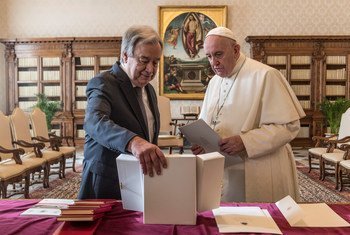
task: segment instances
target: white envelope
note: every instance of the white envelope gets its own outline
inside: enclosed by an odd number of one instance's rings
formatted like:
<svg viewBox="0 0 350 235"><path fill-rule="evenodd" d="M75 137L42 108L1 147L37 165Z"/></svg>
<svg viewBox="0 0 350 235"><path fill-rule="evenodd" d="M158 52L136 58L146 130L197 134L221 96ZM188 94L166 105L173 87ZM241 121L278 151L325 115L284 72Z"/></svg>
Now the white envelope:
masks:
<svg viewBox="0 0 350 235"><path fill-rule="evenodd" d="M223 177L225 158L224 156L217 152L212 152L214 153L210 153L199 155L197 155L197 211L200 212L214 209L220 206L221 193L222 189Z"/></svg>

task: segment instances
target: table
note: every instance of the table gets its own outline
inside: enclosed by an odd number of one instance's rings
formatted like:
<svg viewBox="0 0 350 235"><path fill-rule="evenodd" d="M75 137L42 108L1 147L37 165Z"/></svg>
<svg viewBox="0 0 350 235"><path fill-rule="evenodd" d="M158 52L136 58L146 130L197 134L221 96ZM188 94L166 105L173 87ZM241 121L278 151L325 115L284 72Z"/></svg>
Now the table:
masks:
<svg viewBox="0 0 350 235"><path fill-rule="evenodd" d="M108 234L129 235L150 234L155 235L159 234L163 235L172 234L182 235L201 234L219 234L214 217L211 211L199 213L197 217L197 225L190 226L188 225L148 225L143 224L142 213L138 212L123 210L121 202L114 207L112 211L106 214L99 224L96 230L96 234L104 235ZM57 222L56 218L44 217L30 217L20 216L20 213L37 203L40 199L29 199L27 200L0 200L0 233L3 235L17 234L26 235L45 235L54 233L57 228L63 223ZM327 234L350 234L350 228L291 228L288 223L278 209L274 204L264 203L260 204L254 203L234 203L230 204L226 203L221 206L259 206L263 209L267 209L276 222L283 234ZM329 206L344 219L350 222L350 204L330 204Z"/></svg>

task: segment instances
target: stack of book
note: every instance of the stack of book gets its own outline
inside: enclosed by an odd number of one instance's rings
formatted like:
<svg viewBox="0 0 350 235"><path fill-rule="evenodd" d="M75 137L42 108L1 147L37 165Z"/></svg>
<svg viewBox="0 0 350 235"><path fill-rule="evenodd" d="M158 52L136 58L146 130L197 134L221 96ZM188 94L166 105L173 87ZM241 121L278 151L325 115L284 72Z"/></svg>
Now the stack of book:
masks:
<svg viewBox="0 0 350 235"><path fill-rule="evenodd" d="M69 205L65 208L61 209L61 215L56 219L59 221L93 221L99 218L103 217L103 216L106 212L110 211L117 201L115 200L83 200L79 201L75 201L75 203L71 205Z"/></svg>
<svg viewBox="0 0 350 235"><path fill-rule="evenodd" d="M23 216L52 216L57 217L57 221L93 221L97 219L102 217L105 213L111 210L113 206L117 204L118 200L110 200L106 199L102 200L82 200L60 199L43 199L32 207L20 214Z"/></svg>

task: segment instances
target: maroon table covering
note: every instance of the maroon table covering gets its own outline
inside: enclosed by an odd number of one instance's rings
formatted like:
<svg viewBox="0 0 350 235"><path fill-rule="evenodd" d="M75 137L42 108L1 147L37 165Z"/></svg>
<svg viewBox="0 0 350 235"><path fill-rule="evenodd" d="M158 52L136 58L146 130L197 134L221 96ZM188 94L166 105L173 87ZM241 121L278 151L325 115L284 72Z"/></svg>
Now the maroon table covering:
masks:
<svg viewBox="0 0 350 235"><path fill-rule="evenodd" d="M123 210L120 202L112 211L106 214L99 224L95 232L97 234L103 235L110 234L125 234L129 235L150 234L154 235L159 234L163 235L168 234L178 235L205 234L219 234L213 214L209 211L198 214L197 219L197 225L148 225L143 224L143 220L142 213L138 212ZM57 222L55 217L27 216L20 216L20 213L34 205L40 200L0 200L0 234L4 235L13 234L30 235L53 234L58 227L63 223ZM281 230L283 234L350 234L350 227L346 228L291 228L288 223L275 205L266 203L261 204L255 203L233 203L231 204L224 204L221 206L259 206L263 209L267 209ZM350 222L350 204L331 204L330 207L338 214L347 221Z"/></svg>

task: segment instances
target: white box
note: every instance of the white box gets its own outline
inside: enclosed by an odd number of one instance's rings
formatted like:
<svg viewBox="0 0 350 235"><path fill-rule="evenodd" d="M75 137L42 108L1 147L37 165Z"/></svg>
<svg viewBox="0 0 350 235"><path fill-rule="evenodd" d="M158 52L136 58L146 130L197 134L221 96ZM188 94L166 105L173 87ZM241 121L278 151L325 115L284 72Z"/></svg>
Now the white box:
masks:
<svg viewBox="0 0 350 235"><path fill-rule="evenodd" d="M196 156L190 154L176 155L166 155L168 168L163 169L161 176L155 175L154 177L144 176L138 159L131 155L121 154L117 159L117 163L123 206L124 209L139 211L144 212L144 224L183 224L192 225L196 224L196 212L199 212L218 208L220 204L222 180L225 160L224 156L216 152Z"/></svg>
<svg viewBox="0 0 350 235"><path fill-rule="evenodd" d="M149 177L148 175L143 176L139 161L131 155L125 155L121 154L117 159L118 174L121 187L121 193L124 209L136 210L144 212L144 224L183 224L192 225L196 224L196 155L166 155L168 168L162 170L162 176Z"/></svg>
<svg viewBox="0 0 350 235"><path fill-rule="evenodd" d="M141 166L138 159L132 155L122 154L117 158L117 165L120 187L122 200L124 209L129 210L139 211L143 211L144 207L144 200L143 183L144 177L142 173Z"/></svg>
<svg viewBox="0 0 350 235"><path fill-rule="evenodd" d="M220 204L224 168L225 158L224 156L217 152L207 153L208 154L197 155L197 211L200 212L214 209L219 208Z"/></svg>

